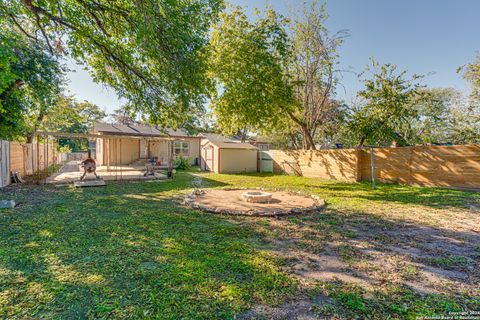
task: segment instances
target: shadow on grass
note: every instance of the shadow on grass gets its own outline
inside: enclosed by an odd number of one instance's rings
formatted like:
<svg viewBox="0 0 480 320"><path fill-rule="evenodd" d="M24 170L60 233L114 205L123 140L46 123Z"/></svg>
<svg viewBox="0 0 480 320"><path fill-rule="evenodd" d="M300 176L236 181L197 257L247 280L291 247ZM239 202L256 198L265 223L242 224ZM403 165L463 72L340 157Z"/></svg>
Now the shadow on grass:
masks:
<svg viewBox="0 0 480 320"><path fill-rule="evenodd" d="M321 179L263 173L250 173L248 174L237 174L205 175L210 179L220 182L231 184L249 186L254 186L268 188L270 187L300 190L309 193L317 194L326 198L346 198L360 200L392 202L443 208L454 207L464 207L476 202L480 202L480 193L472 191L466 191L442 188L418 187L395 184L386 184L382 183L378 184L376 189L372 189L370 182L349 183L333 180L325 180Z"/></svg>
<svg viewBox="0 0 480 320"><path fill-rule="evenodd" d="M446 313L450 311L477 310L480 306L480 301L477 290L480 250L479 252L480 235L473 231L462 231L416 224L406 224L401 220L392 220L362 212L346 212L328 208L320 214L311 214L281 219L270 225L253 221L242 222L265 236L266 242L264 246L280 255L288 262L291 272L301 277L307 283L318 283L320 289L315 293L335 298L342 308L334 307L336 318L330 314L316 314L320 318L329 315L333 318L351 319L356 318L381 319L392 318L407 319ZM283 310L286 318L296 318L304 315L293 314L288 310ZM321 310L323 305L311 305L307 310ZM359 304L354 304L347 297L353 297Z"/></svg>
<svg viewBox="0 0 480 320"><path fill-rule="evenodd" d="M243 228L222 217L185 209L172 200L172 196L191 187L189 175L179 175L176 181L144 183L111 183L105 188L67 189L51 195L51 199L33 207L27 205L17 208L17 212L0 213L0 263L2 303L0 307L0 317L87 318L148 318L179 319L232 318L234 314L246 308L253 301L278 301L292 293L294 281L278 271L275 257L255 249L252 243L258 236L253 230ZM205 180L210 186L220 186L225 184Z"/></svg>
<svg viewBox="0 0 480 320"><path fill-rule="evenodd" d="M0 317L87 318L123 318L204 319L209 318L228 319L255 303L272 304L291 296L297 283L290 277L278 271L282 261L259 245L272 236L251 225L239 224L237 219L248 221L248 218L230 218L189 210L181 207L171 198L192 188L191 175L182 173L175 180L137 183L125 182L110 183L104 188L81 189L49 187L38 188L43 200L33 199L30 193L14 195L22 201L20 207L0 213L0 298ZM238 176L230 175L202 175L204 185L211 187L247 184L263 187L287 187L325 193L332 189L330 196L344 197L351 193L356 197L372 197L358 185L333 183L327 184L311 179L261 175ZM388 235L384 229L389 226L394 233L399 225L378 217L364 224L365 215L352 213L347 221L337 212L329 214L302 216L288 221L302 221L302 229L316 229L336 240L335 232L343 237L344 225L351 224L361 233L361 227L367 227L365 238L375 247L380 245L375 235L380 233ZM448 245L456 238L472 239L474 235L452 231L446 234L444 230L433 231L413 225L413 231L407 241L419 240L418 232L432 234L425 240ZM361 189L336 190L335 187L349 187ZM367 229L373 220L379 228ZM257 225L269 220L254 220ZM420 197L415 193L409 197Z"/></svg>

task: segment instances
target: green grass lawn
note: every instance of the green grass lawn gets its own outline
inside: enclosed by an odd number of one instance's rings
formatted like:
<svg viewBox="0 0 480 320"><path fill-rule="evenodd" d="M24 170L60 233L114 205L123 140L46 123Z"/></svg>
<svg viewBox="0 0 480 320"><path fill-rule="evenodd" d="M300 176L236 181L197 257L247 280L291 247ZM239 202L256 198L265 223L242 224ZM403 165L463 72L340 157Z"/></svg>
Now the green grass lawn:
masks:
<svg viewBox="0 0 480 320"><path fill-rule="evenodd" d="M297 177L270 175L224 175L202 174L204 187L259 187L295 190L318 195L327 200L328 207L321 212L279 219L221 216L187 209L178 204L179 197L191 189L191 173L179 173L174 181L150 182L109 182L107 187L78 189L68 186L26 186L1 190L1 199L15 199L19 205L15 208L0 211L0 318L83 319L124 319L128 318L189 319L278 318L307 314L314 317L400 319L465 310L480 310L478 261L480 256L479 213L468 209L480 202L478 193L441 189L383 185L372 191L368 184L350 184ZM301 301L307 308L290 307ZM325 265L333 267L327 273Z"/></svg>

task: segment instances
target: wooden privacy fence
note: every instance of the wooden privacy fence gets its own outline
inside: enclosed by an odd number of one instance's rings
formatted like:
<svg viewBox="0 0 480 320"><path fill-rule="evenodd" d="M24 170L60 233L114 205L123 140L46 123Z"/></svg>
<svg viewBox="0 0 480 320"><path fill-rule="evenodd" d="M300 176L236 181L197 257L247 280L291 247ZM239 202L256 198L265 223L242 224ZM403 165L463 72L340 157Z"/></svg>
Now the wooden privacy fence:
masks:
<svg viewBox="0 0 480 320"><path fill-rule="evenodd" d="M6 141L0 140L0 187L3 187L9 184L11 179L10 172L13 171L18 172L21 178L31 175L35 175L44 171L50 166L54 164L59 164L65 160L64 154L59 154L56 150L56 146L50 141L49 143L37 142L26 144L21 144L15 141Z"/></svg>
<svg viewBox="0 0 480 320"><path fill-rule="evenodd" d="M50 165L59 163L58 153L55 148L52 142L48 143L37 143L21 144L18 142L10 142L10 170L18 172L22 178L28 175L32 175L40 171L47 169Z"/></svg>
<svg viewBox="0 0 480 320"><path fill-rule="evenodd" d="M459 146L428 146L389 148L374 148L374 170L376 180L389 183L397 183L424 186L455 187L460 188L480 188L480 145L474 144ZM314 151L300 150L289 151L271 150L274 161L274 172L295 173L295 171L304 176L338 180L350 182L371 180L371 149L335 149L333 150L318 150Z"/></svg>

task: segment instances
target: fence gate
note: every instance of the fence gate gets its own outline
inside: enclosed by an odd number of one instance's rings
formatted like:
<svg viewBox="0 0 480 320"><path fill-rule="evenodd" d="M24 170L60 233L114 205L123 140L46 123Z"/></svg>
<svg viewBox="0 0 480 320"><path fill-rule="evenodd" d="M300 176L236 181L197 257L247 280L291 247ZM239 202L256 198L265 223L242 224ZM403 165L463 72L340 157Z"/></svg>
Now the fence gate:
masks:
<svg viewBox="0 0 480 320"><path fill-rule="evenodd" d="M10 184L10 167L9 146L10 146L8 141L0 140L0 187L3 187Z"/></svg>
<svg viewBox="0 0 480 320"><path fill-rule="evenodd" d="M259 151L260 171L261 172L265 172L272 173L273 171L273 159L272 154L268 151Z"/></svg>

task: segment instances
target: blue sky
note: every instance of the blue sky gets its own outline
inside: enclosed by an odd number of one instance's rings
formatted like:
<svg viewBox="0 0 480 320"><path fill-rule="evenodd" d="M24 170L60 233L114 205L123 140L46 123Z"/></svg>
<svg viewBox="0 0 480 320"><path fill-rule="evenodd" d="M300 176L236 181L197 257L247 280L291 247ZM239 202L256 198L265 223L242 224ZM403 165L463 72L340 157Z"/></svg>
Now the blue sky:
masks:
<svg viewBox="0 0 480 320"><path fill-rule="evenodd" d="M331 32L346 29L351 33L340 50L341 67L357 73L363 71L371 56L381 63L394 63L402 69L408 69L411 73L428 74L423 83L432 87L453 87L468 93L468 86L456 71L458 67L472 60L480 51L480 0L331 0L326 3L329 16L327 26ZM93 83L87 73L80 68L70 64L77 72L69 73L70 83L70 91L76 95L78 99L91 101L110 112L120 104L114 93L101 85ZM267 4L286 16L295 10L301 10L303 1L287 0L266 1L262 0L232 0L232 4L246 6L250 12L256 7L263 8ZM343 82L346 91L340 90L339 95L349 101L361 87L356 76L352 73L344 73Z"/></svg>

